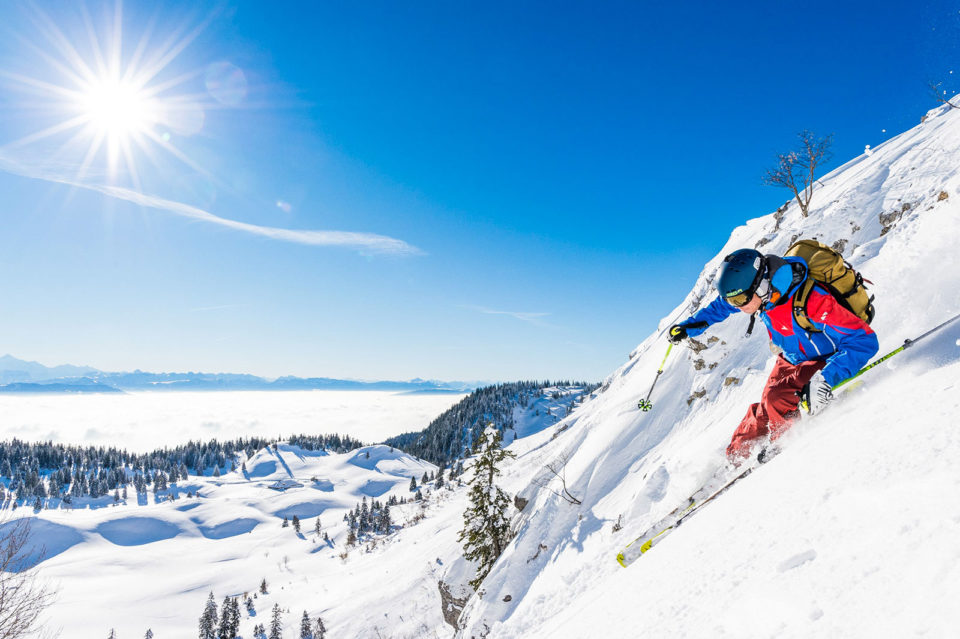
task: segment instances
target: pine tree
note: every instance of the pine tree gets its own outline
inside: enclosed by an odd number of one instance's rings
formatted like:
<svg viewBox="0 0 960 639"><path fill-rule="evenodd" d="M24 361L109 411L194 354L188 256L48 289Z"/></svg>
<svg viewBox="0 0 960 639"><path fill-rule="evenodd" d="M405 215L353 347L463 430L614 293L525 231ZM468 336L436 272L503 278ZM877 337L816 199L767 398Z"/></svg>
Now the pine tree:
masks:
<svg viewBox="0 0 960 639"><path fill-rule="evenodd" d="M269 639L282 639L282 632L281 609L279 604L275 604L272 610L272 617L271 621Z"/></svg>
<svg viewBox="0 0 960 639"><path fill-rule="evenodd" d="M289 522L287 518L288 517L284 517L282 524L282 527L289 527Z"/></svg>
<svg viewBox="0 0 960 639"><path fill-rule="evenodd" d="M267 594L268 592L268 586L267 582L265 578L263 578L260 585L259 589L261 594Z"/></svg>
<svg viewBox="0 0 960 639"><path fill-rule="evenodd" d="M234 597L231 601L231 613L230 617L231 627L234 634L235 635L239 634L241 618L240 605L238 598Z"/></svg>
<svg viewBox="0 0 960 639"><path fill-rule="evenodd" d="M154 635L153 634L152 629L148 629L145 634L144 639L153 639Z"/></svg>
<svg viewBox="0 0 960 639"><path fill-rule="evenodd" d="M304 611L302 616L300 634L300 639L313 639L313 635L311 627L311 622L306 610Z"/></svg>
<svg viewBox="0 0 960 639"><path fill-rule="evenodd" d="M321 525L319 517L317 517L315 521L315 525L314 532L318 537L321 533Z"/></svg>
<svg viewBox="0 0 960 639"><path fill-rule="evenodd" d="M217 615L217 609L212 591L210 592L203 612L199 620L199 639L217 639L216 635Z"/></svg>
<svg viewBox="0 0 960 639"><path fill-rule="evenodd" d="M239 605L236 599L226 596L221 607L221 614L218 639L234 639L239 631L240 614L239 609Z"/></svg>
<svg viewBox="0 0 960 639"><path fill-rule="evenodd" d="M412 492L417 490L417 486L416 479L415 477L411 477L411 480L409 490Z"/></svg>
<svg viewBox="0 0 960 639"><path fill-rule="evenodd" d="M313 639L326 639L326 629L321 617L318 617L315 624L314 637Z"/></svg>
<svg viewBox="0 0 960 639"><path fill-rule="evenodd" d="M490 425L480 436L477 442L478 455L474 465L474 475L470 482L471 488L468 495L469 508L464 512L464 527L460 532L458 541L463 542L464 558L478 562L476 577L469 583L476 590L505 548L510 539L509 522L506 514L510 504L509 498L494 482L495 477L501 473L497 465L515 454L500 448L501 438L499 432Z"/></svg>
<svg viewBox="0 0 960 639"><path fill-rule="evenodd" d="M365 532L370 529L369 518L369 510L365 495L362 500L362 503L358 517L358 528L361 533Z"/></svg>
<svg viewBox="0 0 960 639"><path fill-rule="evenodd" d="M299 517L295 514L292 519L292 524L295 531L298 535L301 531L301 526Z"/></svg>
<svg viewBox="0 0 960 639"><path fill-rule="evenodd" d="M111 629L107 639L117 639L117 637L116 633L114 629Z"/></svg>
<svg viewBox="0 0 960 639"><path fill-rule="evenodd" d="M230 634L230 622L229 620L230 598L226 596L221 605L220 620L217 635L217 639L233 639L233 635Z"/></svg>

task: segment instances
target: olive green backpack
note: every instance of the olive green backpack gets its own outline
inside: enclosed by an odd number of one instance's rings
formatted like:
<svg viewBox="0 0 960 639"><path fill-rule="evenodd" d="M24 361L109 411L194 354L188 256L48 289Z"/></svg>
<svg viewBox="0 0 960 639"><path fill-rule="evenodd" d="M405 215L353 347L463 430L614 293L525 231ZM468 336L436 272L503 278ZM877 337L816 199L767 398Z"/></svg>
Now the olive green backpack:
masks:
<svg viewBox="0 0 960 639"><path fill-rule="evenodd" d="M806 304L814 285L818 284L828 291L845 308L850 311L868 324L874 319L875 309L872 303L874 296L868 296L864 282L873 283L865 279L849 264L845 261L840 253L815 240L805 239L793 243L784 256L803 258L808 267L808 277L793 298L793 314L799 326L810 332L820 332L809 319L806 312Z"/></svg>

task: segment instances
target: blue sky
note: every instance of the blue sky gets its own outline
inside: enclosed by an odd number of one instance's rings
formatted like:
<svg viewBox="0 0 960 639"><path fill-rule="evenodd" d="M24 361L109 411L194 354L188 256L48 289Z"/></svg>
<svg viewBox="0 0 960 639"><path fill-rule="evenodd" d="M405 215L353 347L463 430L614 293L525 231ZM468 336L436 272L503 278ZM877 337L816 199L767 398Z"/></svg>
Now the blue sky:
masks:
<svg viewBox="0 0 960 639"><path fill-rule="evenodd" d="M869 2L689 3L459 2L267 3L215 3L94 3L3 3L0 48L0 272L3 276L0 351L48 363L86 364L109 370L198 370L384 379L602 379L682 300L703 265L725 242L732 228L783 204L789 192L761 185L761 173L803 128L835 135L833 167L915 124L934 103L926 83L952 79L960 30L960 4L948 2ZM136 71L116 86L137 85L104 106L97 92L111 69L110 51L118 51L119 69Z"/></svg>

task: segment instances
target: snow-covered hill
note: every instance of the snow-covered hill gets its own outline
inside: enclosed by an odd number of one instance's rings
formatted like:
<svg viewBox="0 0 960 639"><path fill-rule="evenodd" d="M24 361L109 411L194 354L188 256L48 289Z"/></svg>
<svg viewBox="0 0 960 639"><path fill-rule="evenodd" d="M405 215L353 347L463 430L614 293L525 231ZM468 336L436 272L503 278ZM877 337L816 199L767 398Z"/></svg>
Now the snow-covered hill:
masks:
<svg viewBox="0 0 960 639"><path fill-rule="evenodd" d="M503 433L503 440L507 445L518 437L525 437L555 424L570 413L582 400L596 389L597 385L584 382L548 382L524 381L487 386L475 390L436 418L422 431L406 433L388 439L384 442L440 465L451 465L469 454L475 440L489 423L496 423Z"/></svg>
<svg viewBox="0 0 960 639"><path fill-rule="evenodd" d="M374 636L377 627L412 635L423 621L444 626L439 605L429 606L430 598L411 596L391 601L393 591L412 593L425 589L437 600L436 581L428 569L437 556L430 539L437 531L416 526L428 510L443 510L452 491L432 491L428 504L414 500L409 481L437 468L386 446L371 446L343 454L331 454L282 444L259 451L234 472L179 482L163 495L178 494L178 500L155 503L152 496L132 495L130 502L90 509L45 510L33 519L33 540L42 547L41 577L58 588L56 603L47 611L48 628L61 630L63 639L106 636L113 627L119 637L142 637L148 628L158 637L196 637L198 619L208 592L213 592L218 603L226 596L250 596L254 602L253 615L244 608L240 636L251 638L254 624L269 623L270 608L279 603L290 637L298 626L303 610L322 618L334 636ZM406 527L389 535L362 536L358 547L347 547L345 514L363 500L385 502L392 497L404 497L408 503L390 508L395 525ZM281 523L296 516L302 521L300 533ZM268 582L267 594L257 592L262 579ZM317 517L321 523L321 536L313 532ZM432 618L419 608L432 608Z"/></svg>
<svg viewBox="0 0 960 639"><path fill-rule="evenodd" d="M960 321L866 374L862 383L818 419L802 419L784 438L785 452L738 485L625 571L614 560L617 550L679 504L723 462L723 450L750 403L757 400L773 359L763 329L745 339L747 316L734 316L673 356L655 391L653 411L641 414L635 404L646 393L666 349L663 329L713 300L713 279L724 255L743 246L781 254L796 237L813 237L838 248L874 284L881 355L960 312L960 273L955 255L960 237L960 113L947 107L932 110L921 124L822 177L808 218L802 218L795 203L780 212L755 219L738 228L704 269L689 295L608 379L601 394L552 429L513 444L520 457L505 473L505 483L530 501L516 520L517 535L461 616L461 637L852 637L957 636L960 619L960 465L960 428ZM574 506L542 486L543 461L562 460L568 488L583 504Z"/></svg>

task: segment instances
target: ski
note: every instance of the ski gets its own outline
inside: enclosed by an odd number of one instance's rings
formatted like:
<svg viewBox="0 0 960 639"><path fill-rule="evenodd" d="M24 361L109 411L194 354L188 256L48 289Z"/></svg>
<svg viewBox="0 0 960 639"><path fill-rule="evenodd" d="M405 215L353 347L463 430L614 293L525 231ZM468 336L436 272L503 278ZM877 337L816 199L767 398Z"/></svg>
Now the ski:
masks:
<svg viewBox="0 0 960 639"><path fill-rule="evenodd" d="M753 472L755 467L751 466L738 474L721 487L705 498L698 500L697 495L705 489L701 489L688 499L686 505L677 508L629 544L617 555L616 559L621 566L627 567L660 542L673 530L702 509L706 505L730 489L733 485Z"/></svg>

